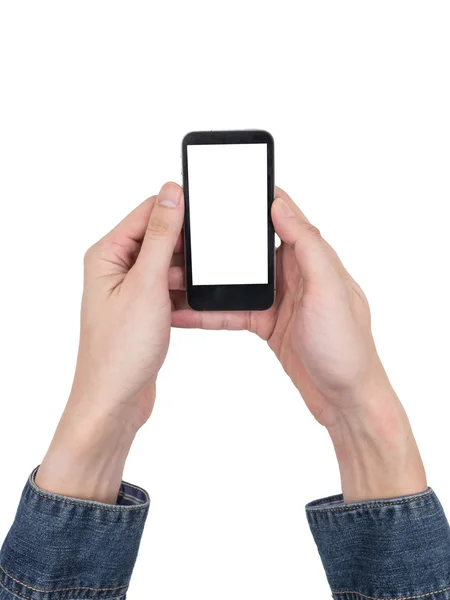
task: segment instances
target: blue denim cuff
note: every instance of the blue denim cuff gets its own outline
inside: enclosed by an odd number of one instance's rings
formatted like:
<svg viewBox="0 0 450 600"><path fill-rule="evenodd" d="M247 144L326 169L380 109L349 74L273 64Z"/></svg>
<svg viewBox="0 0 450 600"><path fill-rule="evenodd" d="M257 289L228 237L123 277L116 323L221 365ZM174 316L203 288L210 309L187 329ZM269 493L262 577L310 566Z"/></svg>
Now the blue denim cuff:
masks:
<svg viewBox="0 0 450 600"><path fill-rule="evenodd" d="M308 522L320 554L334 598L338 600L405 600L414 599L433 600L450 600L450 528L440 502L432 489L428 488L425 492L401 497L344 504L342 494L309 503L306 507Z"/></svg>
<svg viewBox="0 0 450 600"><path fill-rule="evenodd" d="M103 504L99 502L77 499L46 492L37 487L34 480L37 468L31 474L24 488L14 522L6 538L0 553L0 585L18 598L29 600L61 600L90 599L117 600L125 597L137 554L149 507L150 500L145 490L124 482L121 486L116 505Z"/></svg>

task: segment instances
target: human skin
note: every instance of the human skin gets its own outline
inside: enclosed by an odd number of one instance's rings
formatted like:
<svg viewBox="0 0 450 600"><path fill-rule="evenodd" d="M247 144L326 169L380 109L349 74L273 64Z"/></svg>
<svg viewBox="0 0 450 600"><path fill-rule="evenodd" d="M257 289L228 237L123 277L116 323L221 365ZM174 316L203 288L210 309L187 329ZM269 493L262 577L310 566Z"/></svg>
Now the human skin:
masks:
<svg viewBox="0 0 450 600"><path fill-rule="evenodd" d="M266 340L313 415L329 431L339 464L344 500L348 502L416 493L427 489L425 473L407 416L386 375L372 337L368 302L362 290L345 269L335 252L285 192L278 187L272 209L273 224L282 242L277 251L277 292L275 305L266 312L194 312L186 305L182 248L183 190L173 182L163 186L158 196L147 200L86 253L79 354L72 391L54 437L36 476L37 485L50 492L111 503L116 501L126 458L136 433L150 416L155 399L156 377L167 353L171 326L210 329L246 329Z"/></svg>

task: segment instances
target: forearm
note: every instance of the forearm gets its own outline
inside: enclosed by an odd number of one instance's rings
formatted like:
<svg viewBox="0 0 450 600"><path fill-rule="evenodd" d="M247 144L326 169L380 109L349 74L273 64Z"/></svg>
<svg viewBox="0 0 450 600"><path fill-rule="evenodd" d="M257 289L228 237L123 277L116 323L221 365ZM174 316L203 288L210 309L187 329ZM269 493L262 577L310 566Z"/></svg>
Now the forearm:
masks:
<svg viewBox="0 0 450 600"><path fill-rule="evenodd" d="M367 398L355 408L341 412L340 417L329 431L335 449L340 471L343 496L345 502L394 497L421 492L427 489L426 476L420 455L405 410L387 380L382 383L366 390Z"/></svg>
<svg viewBox="0 0 450 600"><path fill-rule="evenodd" d="M334 597L340 600L351 600L356 597L371 598L450 598L449 558L450 552L450 528L438 499L432 489L428 488L422 462L405 411L390 385L384 384L372 389L370 394L358 408L343 412L330 431L340 469L343 494L314 501L307 505L308 521L322 559Z"/></svg>
<svg viewBox="0 0 450 600"><path fill-rule="evenodd" d="M72 396L68 403L46 456L39 468L34 470L24 489L14 522L0 552L0 594L12 594L28 598L30 588L39 591L54 591L72 597L82 595L93 599L113 596L124 599L136 558L149 506L149 499L146 491L121 481L124 463L135 434L134 427L116 413L110 411L92 410L93 405Z"/></svg>
<svg viewBox="0 0 450 600"><path fill-rule="evenodd" d="M53 439L36 475L36 484L46 491L82 499L114 504L121 484L125 462L136 432L134 425L127 421L126 417L117 410L113 411L102 408L102 404L90 398L72 395L61 418Z"/></svg>

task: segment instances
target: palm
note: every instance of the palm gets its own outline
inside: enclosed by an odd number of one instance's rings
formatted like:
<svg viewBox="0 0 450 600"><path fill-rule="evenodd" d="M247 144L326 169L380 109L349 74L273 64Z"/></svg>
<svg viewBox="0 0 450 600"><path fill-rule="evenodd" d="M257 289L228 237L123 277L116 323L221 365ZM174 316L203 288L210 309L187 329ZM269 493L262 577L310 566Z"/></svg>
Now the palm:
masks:
<svg viewBox="0 0 450 600"><path fill-rule="evenodd" d="M321 421L326 404L324 397L310 377L293 342L294 338L293 331L297 329L302 319L302 301L304 290L304 283L298 268L292 248L283 243L277 250L276 256L277 274L276 299L274 306L268 311L250 313L249 322L249 330L255 333L268 342L269 346L275 354L286 372L302 395L308 407L316 418Z"/></svg>
<svg viewBox="0 0 450 600"><path fill-rule="evenodd" d="M284 216L279 212L271 210L275 228L283 242L276 252L277 279L275 305L267 311L241 312L196 312L187 308L184 293L181 297L179 291L171 293L173 303L172 326L187 328L249 330L266 340L299 391L311 412L320 423L330 426L342 408L352 402L347 390L362 390L361 386L381 369L371 333L369 308L364 294L345 269L335 252L325 241L283 190L276 188L277 197L282 198L291 214Z"/></svg>
<svg viewBox="0 0 450 600"><path fill-rule="evenodd" d="M276 253L276 270L277 274L276 299L273 307L266 311L236 312L197 312L189 309L175 310L172 314L172 325L180 327L214 329L247 330L266 340L294 384L300 392L312 413L319 421L323 423L324 411L327 405L322 394L309 376L298 350L294 345L303 320L303 302L304 282L300 274L292 248L285 244L281 244Z"/></svg>

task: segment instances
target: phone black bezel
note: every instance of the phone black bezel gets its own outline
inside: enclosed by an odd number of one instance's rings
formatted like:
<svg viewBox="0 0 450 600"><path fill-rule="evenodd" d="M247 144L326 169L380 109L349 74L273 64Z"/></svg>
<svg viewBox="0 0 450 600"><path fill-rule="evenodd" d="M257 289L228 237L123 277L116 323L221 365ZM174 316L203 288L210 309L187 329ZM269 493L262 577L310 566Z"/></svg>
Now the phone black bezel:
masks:
<svg viewBox="0 0 450 600"><path fill-rule="evenodd" d="M266 310L273 305L275 298L275 248L274 229L271 217L271 206L274 199L274 139L269 132L262 130L240 130L236 131L196 131L188 133L182 140L182 163L185 212L184 232L186 276L187 302L192 309L200 311L233 311ZM190 220L189 211L189 187L187 145L212 144L240 144L258 143L267 143L267 188L268 242L268 283L264 284L195 285L192 284L192 266Z"/></svg>

